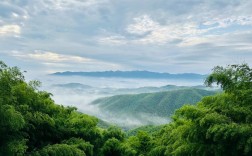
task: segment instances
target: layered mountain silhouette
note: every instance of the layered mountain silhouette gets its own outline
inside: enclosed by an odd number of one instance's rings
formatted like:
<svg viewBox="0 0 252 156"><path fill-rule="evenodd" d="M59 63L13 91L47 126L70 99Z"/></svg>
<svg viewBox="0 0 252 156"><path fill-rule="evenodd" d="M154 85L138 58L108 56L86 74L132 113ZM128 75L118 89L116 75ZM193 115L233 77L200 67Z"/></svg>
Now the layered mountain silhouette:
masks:
<svg viewBox="0 0 252 156"><path fill-rule="evenodd" d="M205 75L204 75L193 73L184 73L176 74L164 73L145 71L110 71L92 72L80 72L67 71L63 72L57 72L50 75L63 76L78 76L97 77L109 77L128 78L141 78L160 79L203 79L207 76Z"/></svg>

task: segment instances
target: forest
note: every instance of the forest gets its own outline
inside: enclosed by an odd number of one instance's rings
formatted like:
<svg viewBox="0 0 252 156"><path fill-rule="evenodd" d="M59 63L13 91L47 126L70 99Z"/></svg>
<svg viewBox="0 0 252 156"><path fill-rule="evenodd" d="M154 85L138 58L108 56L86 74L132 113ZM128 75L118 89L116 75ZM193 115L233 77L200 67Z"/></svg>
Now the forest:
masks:
<svg viewBox="0 0 252 156"><path fill-rule="evenodd" d="M213 95L207 96L195 105L184 105L173 114L171 122L164 125L144 127L127 133L117 127L113 126L108 128L100 127L98 118L81 113L74 107L66 107L56 104L52 98L52 94L39 89L41 83L38 81L26 81L22 70L17 67L10 67L0 60L0 155L5 156L86 156L174 156L185 156L189 155L196 156L221 156L225 155L242 156L248 156L252 154L252 70L247 64L233 65L229 65L225 67L219 66L214 67L212 73L205 79L205 86L218 85L222 88L223 92L219 92Z"/></svg>

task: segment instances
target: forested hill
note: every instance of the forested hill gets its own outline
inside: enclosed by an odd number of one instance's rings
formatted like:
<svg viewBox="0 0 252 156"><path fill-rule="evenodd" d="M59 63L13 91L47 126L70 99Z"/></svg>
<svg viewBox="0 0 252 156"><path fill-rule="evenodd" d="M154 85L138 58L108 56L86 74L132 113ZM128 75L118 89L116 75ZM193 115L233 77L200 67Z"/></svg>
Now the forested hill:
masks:
<svg viewBox="0 0 252 156"><path fill-rule="evenodd" d="M134 94L122 95L118 95L110 97L101 98L92 102L99 106L103 111L107 111L116 116L122 116L126 115L131 116L136 116L142 113L150 114L162 117L168 117L173 114L175 110L179 108L185 104L194 104L201 100L205 96L214 95L217 92L199 89L195 89L184 89L164 92L150 93Z"/></svg>
<svg viewBox="0 0 252 156"><path fill-rule="evenodd" d="M75 72L67 71L65 72L57 72L50 75L63 76L79 76L98 77L110 77L129 78L144 78L163 79L203 79L207 76L194 73L186 73L178 74L162 73L146 71L110 71L92 72Z"/></svg>

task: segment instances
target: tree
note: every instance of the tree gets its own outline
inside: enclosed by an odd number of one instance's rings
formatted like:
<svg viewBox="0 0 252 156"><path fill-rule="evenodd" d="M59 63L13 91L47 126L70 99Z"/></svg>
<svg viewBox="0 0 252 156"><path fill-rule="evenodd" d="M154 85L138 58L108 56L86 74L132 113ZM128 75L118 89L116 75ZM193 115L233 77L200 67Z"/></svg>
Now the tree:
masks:
<svg viewBox="0 0 252 156"><path fill-rule="evenodd" d="M123 141L125 137L125 135L119 127L112 126L110 127L104 132L103 137L104 135L104 140L107 140L111 138L115 138L121 141Z"/></svg>
<svg viewBox="0 0 252 156"><path fill-rule="evenodd" d="M119 140L115 138L112 138L107 140L102 148L102 155L107 156L123 156L123 152L122 147Z"/></svg>
<svg viewBox="0 0 252 156"><path fill-rule="evenodd" d="M147 155L150 151L152 147L153 146L151 140L152 142L152 139L150 135L145 131L141 131L141 130L137 132L136 136L132 136L128 138L127 143L128 147L129 147L138 153L135 154L140 155Z"/></svg>
<svg viewBox="0 0 252 156"><path fill-rule="evenodd" d="M72 145L62 144L56 144L52 145L49 145L45 147L40 150L30 154L32 155L30 156L86 156L86 155L83 151Z"/></svg>
<svg viewBox="0 0 252 156"><path fill-rule="evenodd" d="M213 71L207 78L205 82L206 85L209 86L216 82L219 85L221 85L221 88L226 92L232 93L236 92L240 90L251 90L252 88L252 69L246 64L242 64L240 65L229 65L225 68L220 66L216 66L213 70Z"/></svg>
<svg viewBox="0 0 252 156"><path fill-rule="evenodd" d="M0 60L0 139L0 155L46 155L93 155L95 150L99 151L104 143L102 139L102 130L97 127L98 119L94 117L83 114L77 111L77 109L73 107L65 107L55 104L51 97L53 95L45 91L38 90L41 82L35 81L26 82L22 72L16 67L9 67Z"/></svg>
<svg viewBox="0 0 252 156"><path fill-rule="evenodd" d="M240 65L232 65L225 67L227 68L217 66L213 69L213 73L208 76L205 83L209 86L216 82L225 92L216 95L203 98L196 106L186 105L176 111L175 115L173 117L173 122L166 126L159 135L159 137L156 142L156 150L159 146L161 152L165 146L167 150L163 151L163 155L252 155L252 100L251 96L252 86L252 70L245 64Z"/></svg>
<svg viewBox="0 0 252 156"><path fill-rule="evenodd" d="M27 139L25 139L20 131L25 125L25 122L24 117L13 105L15 98L12 93L12 86L23 81L23 77L21 73L16 67L12 68L7 67L1 60L0 63L0 135L0 154L7 155L13 155L17 153L21 155L25 152L27 148L26 143Z"/></svg>

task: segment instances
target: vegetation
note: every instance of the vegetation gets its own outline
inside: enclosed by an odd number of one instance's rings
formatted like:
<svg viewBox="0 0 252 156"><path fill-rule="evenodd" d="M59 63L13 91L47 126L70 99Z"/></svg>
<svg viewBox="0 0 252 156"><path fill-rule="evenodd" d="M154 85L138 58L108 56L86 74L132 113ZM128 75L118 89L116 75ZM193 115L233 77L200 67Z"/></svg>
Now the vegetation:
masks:
<svg viewBox="0 0 252 156"><path fill-rule="evenodd" d="M218 84L223 88L224 93L212 96L206 97L196 105L187 105L177 110L173 117L173 121L160 131L156 138L155 142L156 144L151 153L161 153L161 155L238 155L252 155L252 104L251 106L252 98L252 70L246 63L241 65L231 65L225 68L217 66L213 70L212 74L208 76L205 83L209 86L216 82Z"/></svg>
<svg viewBox="0 0 252 156"><path fill-rule="evenodd" d="M215 67L212 74L206 80L206 85L210 86L215 83L219 84L225 92L206 97L195 105L186 105L177 110L174 115L172 122L156 129L152 127L141 128L133 132L127 137L123 131L117 127L112 127L105 129L98 127L98 119L94 117L79 113L75 108L56 105L51 98L51 94L44 91L38 91L40 83L36 81L26 82L22 72L16 67L9 67L0 61L0 155L9 156L15 155L42 156L76 156L80 155L95 156L138 156L191 155L239 155L243 156L252 155L252 70L247 64L237 65L231 65L225 68L221 67Z"/></svg>
<svg viewBox="0 0 252 156"><path fill-rule="evenodd" d="M157 125L159 126L155 125L145 125L147 126L143 126L135 128L136 129L131 129L125 132L126 133L126 137L127 137L138 135L136 134L140 131L144 131L151 135L155 134L155 133L164 127L166 125Z"/></svg>
<svg viewBox="0 0 252 156"><path fill-rule="evenodd" d="M26 82L22 72L16 67L9 67L2 62L0 62L0 139L0 155L8 156L15 155L32 155L37 156L41 155L46 156L62 155L66 156L75 155L103 155L103 151L108 145L108 141L112 139L118 139L122 142L124 134L119 130L110 129L106 130L97 127L98 119L94 117L79 113L74 107L65 107L55 104L51 98L51 94L44 91L39 91L38 88L40 83L36 81Z"/></svg>
<svg viewBox="0 0 252 156"><path fill-rule="evenodd" d="M170 117L175 111L175 110L179 108L185 104L194 104L198 102L205 96L212 95L217 92L199 89L191 88L182 89L170 91L153 93L132 94L124 95L118 95L110 97L101 98L94 101L93 104L97 104L102 110L110 112L116 116L120 116L124 115L129 116L129 115L136 116L142 113L151 114L162 117Z"/></svg>

